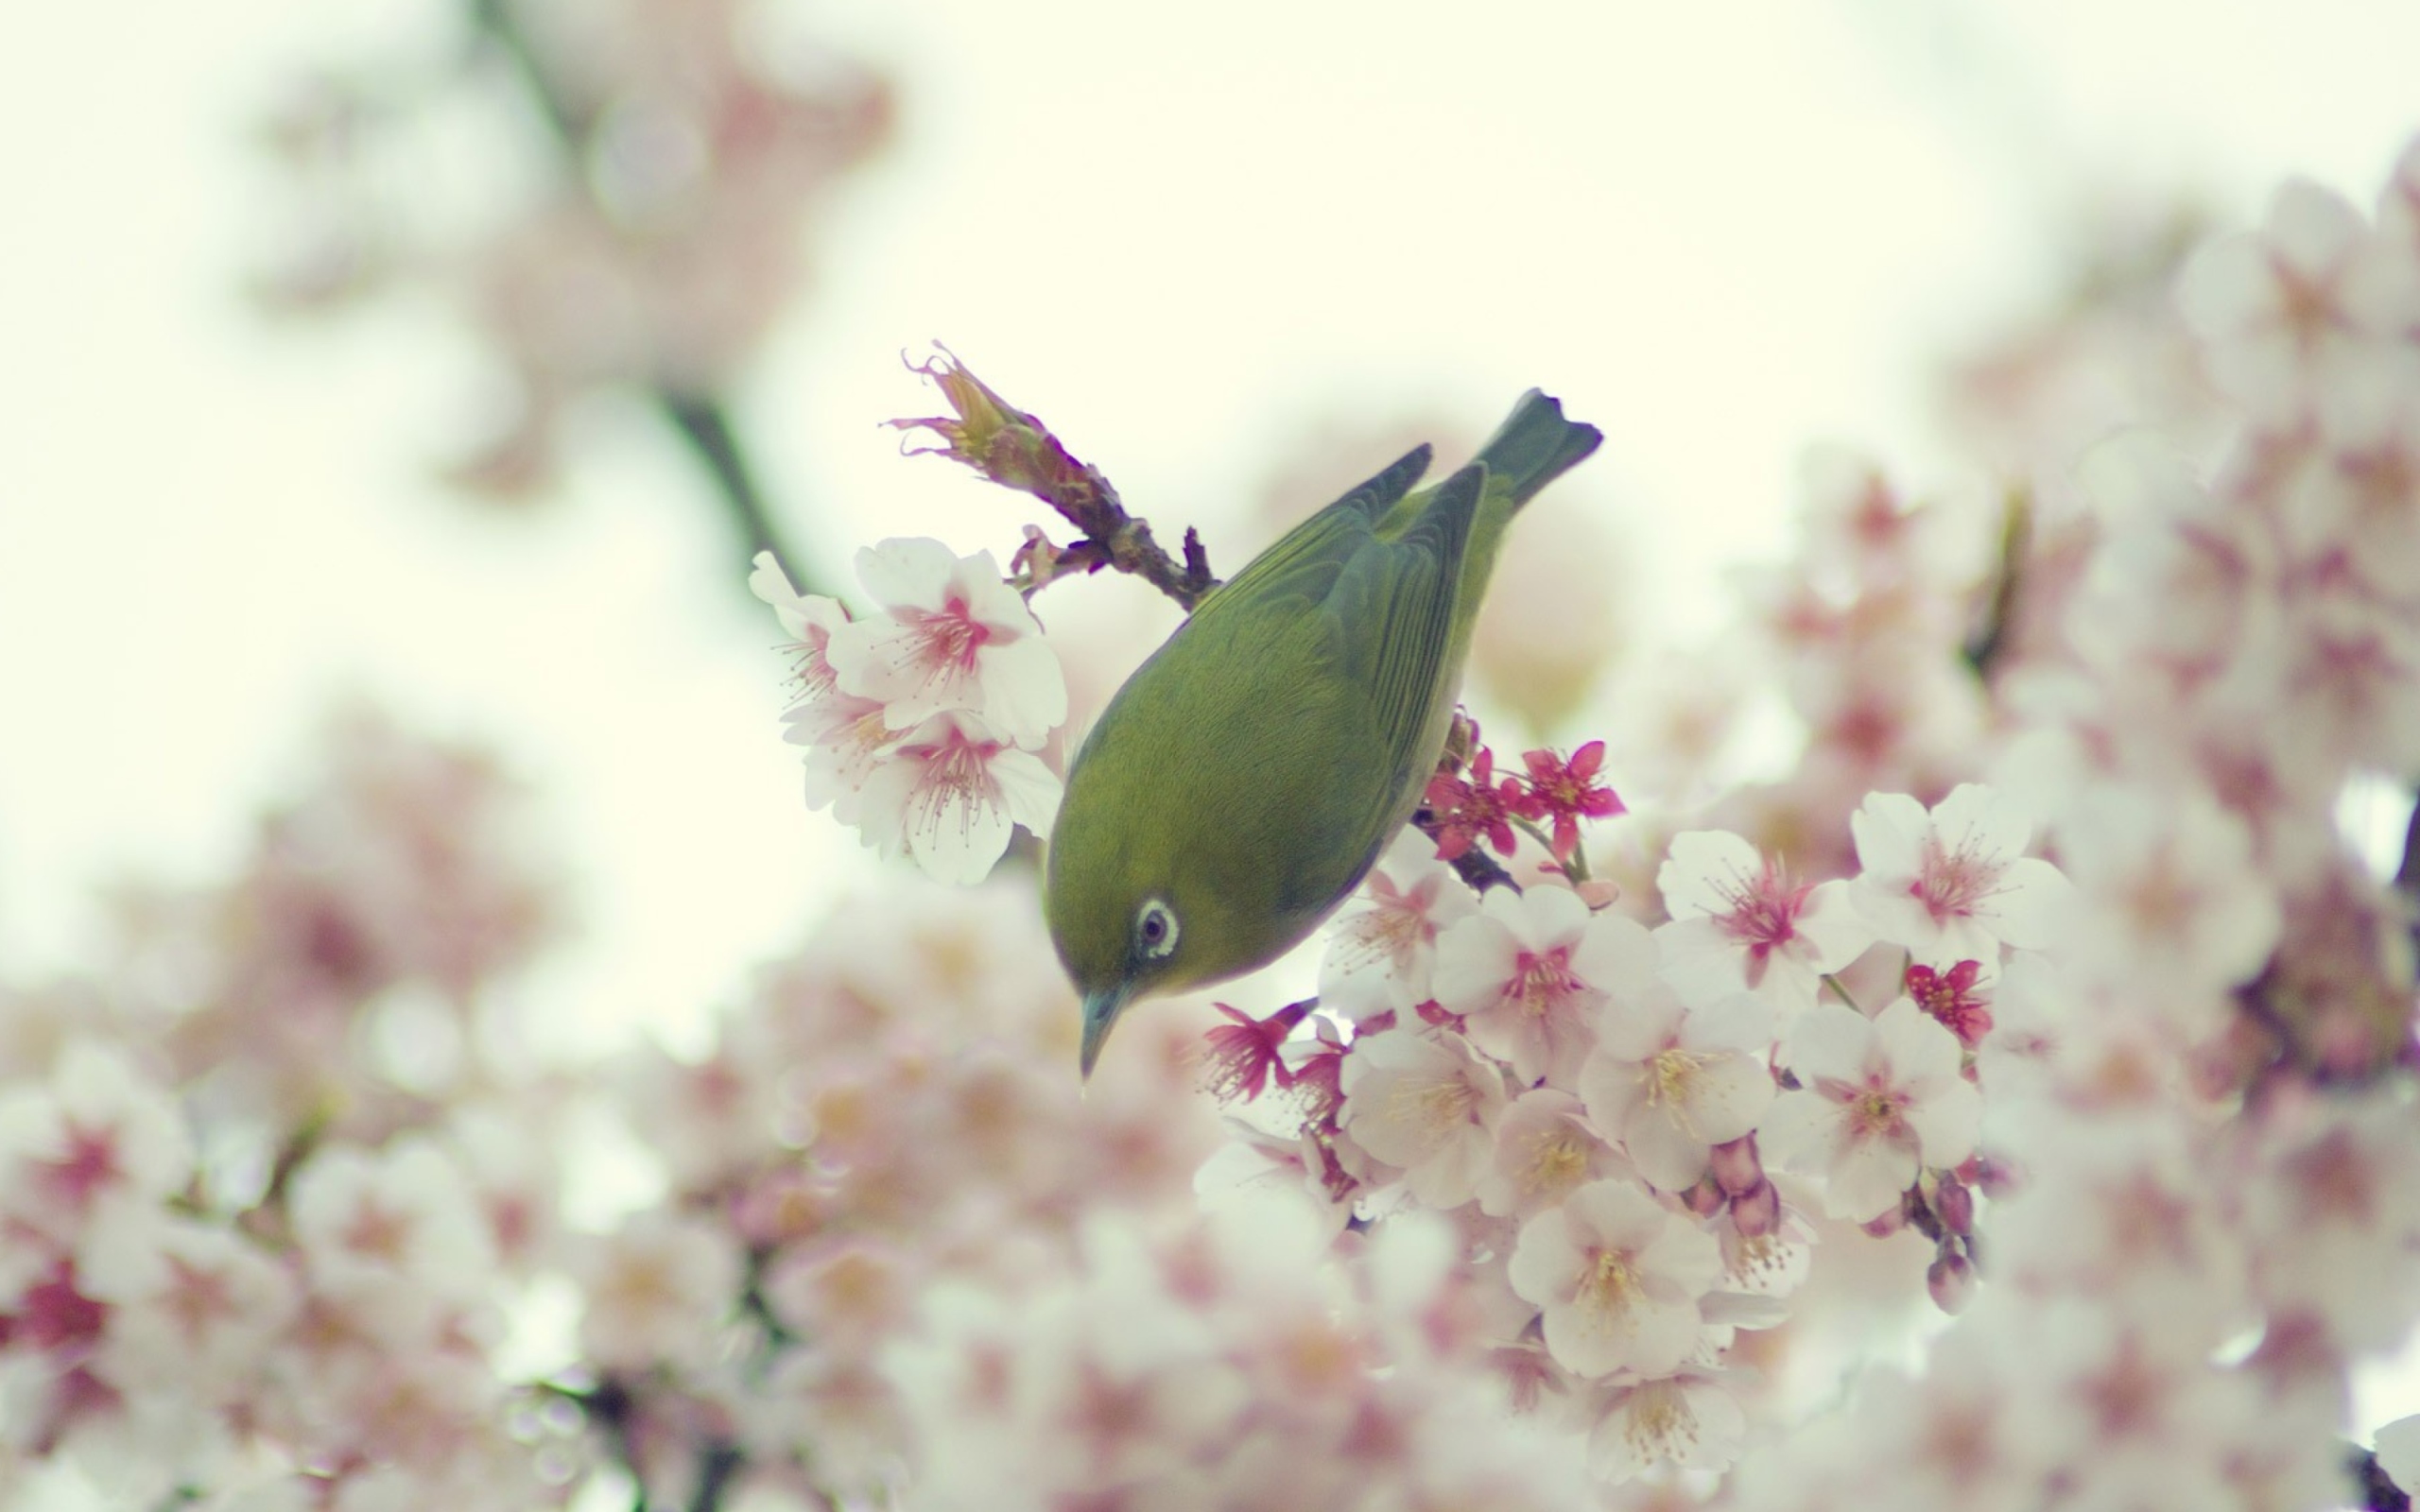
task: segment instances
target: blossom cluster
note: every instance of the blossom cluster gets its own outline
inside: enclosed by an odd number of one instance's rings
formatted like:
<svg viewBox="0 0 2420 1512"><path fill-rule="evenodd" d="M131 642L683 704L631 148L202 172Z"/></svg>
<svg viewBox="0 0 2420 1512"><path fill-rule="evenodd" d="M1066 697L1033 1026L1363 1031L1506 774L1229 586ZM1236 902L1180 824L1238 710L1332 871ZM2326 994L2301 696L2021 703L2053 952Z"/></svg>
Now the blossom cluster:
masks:
<svg viewBox="0 0 2420 1512"><path fill-rule="evenodd" d="M1497 779L1494 773L1494 752L1482 747L1476 751L1466 772L1441 773L1431 780L1424 797L1437 840L1437 857L1449 862L1466 853L1482 839L1501 854L1511 856L1517 847L1514 824L1546 822L1552 827L1546 840L1557 862L1568 867L1578 850L1580 821L1620 814L1624 806L1613 789L1598 780L1606 748L1602 741L1590 741L1565 759L1549 750L1532 750L1524 756L1525 773Z"/></svg>
<svg viewBox="0 0 2420 1512"><path fill-rule="evenodd" d="M895 112L892 83L825 48L766 47L762 20L735 0L666 7L638 0L503 0L475 8L483 36L444 39L442 65L389 60L319 71L283 104L268 130L287 199L260 295L274 310L321 313L405 284L428 285L458 309L494 356L506 403L482 407L506 419L449 468L464 488L505 498L533 493L555 475L561 417L585 389L633 384L692 406L709 405L758 347L804 279L811 242L843 184L890 140ZM494 131L486 150L510 166L509 192L457 203L465 174L429 171L423 158L453 146L444 135L462 117L544 127L546 133Z"/></svg>
<svg viewBox="0 0 2420 1512"><path fill-rule="evenodd" d="M1967 785L1929 811L1901 795L1874 795L1853 819L1862 868L1855 878L1811 885L1727 831L1678 835L1658 877L1665 920L1651 928L1550 878L1471 893L1423 833L1406 832L1335 930L1322 970L1321 1009L1214 1030L1220 1090L1249 1104L1274 1081L1293 1116L1262 1119L1204 1183L1299 1192L1334 1229L1422 1209L1452 1217L1507 1385L1588 1437L1597 1474L1621 1481L1661 1466L1721 1468L1741 1451L1747 1424L1730 1355L1740 1332L1776 1327L1807 1269L1815 1214L1872 1225L1921 1211L1940 1237L1936 1296L1963 1302L1982 1099L1974 1081L1975 983L2050 943L2066 893L2057 870L2024 853L2031 828L2003 797ZM1860 1012L1834 976L1868 953L1899 960L1906 993Z"/></svg>
<svg viewBox="0 0 2420 1512"><path fill-rule="evenodd" d="M759 557L750 586L776 613L792 641L797 696L785 716L789 741L804 747L807 802L859 829L869 846L911 857L928 875L958 884L980 881L1005 852L1014 825L1046 835L1055 815L1062 785L1036 752L1068 713L1065 676L1025 601L1003 578L988 551L960 558L934 540L894 539L859 553L858 576L879 610L858 619L835 598L800 594L769 553Z"/></svg>
<svg viewBox="0 0 2420 1512"><path fill-rule="evenodd" d="M943 1508L1079 1505L1349 1510L1431 1507L1577 1508L1583 1477L1574 1443L1502 1414L1487 1362L1484 1310L1454 1261L1460 1239L1443 1222L1408 1220L1373 1236L1349 1271L1325 1263L1326 1233L1301 1210L1226 1209L1172 1228L1105 1217L1087 1225L1076 1265L1009 1287L941 1287L926 1294L920 1331L892 1349L888 1367L908 1397L926 1468L917 1504Z"/></svg>
<svg viewBox="0 0 2420 1512"><path fill-rule="evenodd" d="M112 973L0 996L0 1487L26 1497L365 1512L407 1505L523 1509L596 1498L700 1506L750 1493L790 1504L864 1503L925 1478L917 1424L935 1408L885 1365L928 1292L1032 1285L1078 1265L1080 1229L1105 1215L1158 1232L1192 1210L1187 1177L1217 1143L1210 1109L1186 1098L1195 1075L1181 1013L1146 1023L1117 1082L1069 1096L1076 1008L1049 954L1028 873L965 889L911 881L857 901L758 975L689 1054L643 1045L582 1067L531 1056L500 992L560 903L505 780L476 753L408 740L370 714L337 724L329 777L274 811L243 871L214 886L144 893ZM443 1077L394 1046L448 1040L458 1053Z"/></svg>
<svg viewBox="0 0 2420 1512"><path fill-rule="evenodd" d="M2086 506L2074 569L2038 579L2034 648L2003 671L2001 777L2041 811L2078 900L2061 950L2001 979L1980 1057L1988 1139L2021 1173L2021 1198L1996 1205L1988 1228L1991 1280L1972 1315L1935 1348L1921 1383L1877 1375L1838 1418L1751 1464L1731 1490L1743 1508L2037 1504L2334 1506L2357 1498L2337 1443L2353 1434L2350 1372L2405 1337L2420 1312L2420 1170L2409 1157L2420 1125L2409 1082L2414 1000L2409 904L2340 824L2347 786L2419 770L2411 549L2420 504L2407 419L2420 401L2420 146L2412 147L2367 216L2332 192L2300 181L2280 189L2261 228L2213 242L2188 264L2177 293L2205 379L2224 402L2233 431L2204 458L2139 434L2102 443L2076 470ZM1909 1452L1878 1477L1856 1446L1884 1426Z"/></svg>

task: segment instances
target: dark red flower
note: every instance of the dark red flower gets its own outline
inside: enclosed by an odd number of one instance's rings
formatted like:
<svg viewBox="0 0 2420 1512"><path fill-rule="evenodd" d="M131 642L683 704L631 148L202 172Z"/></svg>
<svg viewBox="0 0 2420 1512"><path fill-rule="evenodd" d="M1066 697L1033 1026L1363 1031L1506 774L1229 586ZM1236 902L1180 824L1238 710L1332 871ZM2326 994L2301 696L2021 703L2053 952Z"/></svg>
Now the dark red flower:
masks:
<svg viewBox="0 0 2420 1512"><path fill-rule="evenodd" d="M1532 817L1531 801L1518 778L1494 779L1492 750L1479 747L1463 777L1440 774L1431 780L1424 799L1434 822L1438 859L1450 862L1468 852L1482 837L1502 855L1512 856L1517 843L1511 820Z"/></svg>
<svg viewBox="0 0 2420 1512"><path fill-rule="evenodd" d="M1552 817L1552 850L1558 861L1568 863L1578 845L1579 819L1605 817L1626 812L1626 807L1613 789L1595 781L1603 759L1604 743L1599 739L1580 747L1566 763L1549 749L1531 750L1524 755L1530 791L1530 817Z"/></svg>
<svg viewBox="0 0 2420 1512"><path fill-rule="evenodd" d="M1995 1022L1985 1001L1976 992L1976 983L1981 970L1980 962L1963 959L1945 972L1920 964L1910 964L1905 975L1905 990L1919 1006L1952 1031L1968 1050L1977 1048Z"/></svg>
<svg viewBox="0 0 2420 1512"><path fill-rule="evenodd" d="M1222 1102L1253 1101L1264 1091L1273 1071L1281 1087L1291 1079L1279 1057L1279 1047L1310 1009L1308 1002L1289 1005L1258 1021L1222 1003L1213 1006L1233 1022L1212 1028L1205 1037L1209 1042L1207 1088Z"/></svg>

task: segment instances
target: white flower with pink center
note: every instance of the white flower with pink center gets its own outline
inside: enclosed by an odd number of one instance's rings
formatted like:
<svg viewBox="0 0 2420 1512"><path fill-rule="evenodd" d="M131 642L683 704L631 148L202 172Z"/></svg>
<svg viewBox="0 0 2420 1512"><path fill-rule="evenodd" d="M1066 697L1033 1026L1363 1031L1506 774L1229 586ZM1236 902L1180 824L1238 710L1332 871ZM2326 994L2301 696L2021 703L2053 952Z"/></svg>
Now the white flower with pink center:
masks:
<svg viewBox="0 0 2420 1512"><path fill-rule="evenodd" d="M1511 1062L1524 1085L1548 1079L1567 1086L1593 1044L1592 1024L1608 1000L1639 996L1652 984L1656 963L1655 942L1643 926L1619 916L1592 913L1576 894L1564 888L1540 885L1520 895L1500 887L1487 892L1478 914L1449 927L1440 938L1431 986L1441 1008L1464 1018L1466 1033L1483 1051Z"/></svg>
<svg viewBox="0 0 2420 1512"><path fill-rule="evenodd" d="M293 1182L290 1208L296 1239L315 1282L351 1292L421 1290L449 1297L483 1296L493 1282L495 1263L488 1228L461 1169L448 1155L424 1137L406 1136L375 1152L344 1143L324 1148L301 1167Z"/></svg>
<svg viewBox="0 0 2420 1512"><path fill-rule="evenodd" d="M1675 835L1656 880L1671 920L1654 929L1668 980L1691 1004L1705 1004L1745 989L1784 1009L1812 1002L1822 974L1841 970L1875 940L1874 931L1850 904L1845 883L1795 883L1779 860L1761 855L1743 838L1728 832L1697 831Z"/></svg>
<svg viewBox="0 0 2420 1512"><path fill-rule="evenodd" d="M2196 1037L2215 1027L2227 990L2258 973L2279 939L2282 919L2275 884L2255 861L2251 833L2235 814L2219 806L2196 785L2095 782L2077 795L2060 829L2062 857L2083 901L2069 959L2111 985L2157 980L2168 988L2146 1011L2193 1017L2178 1026Z"/></svg>
<svg viewBox="0 0 2420 1512"><path fill-rule="evenodd" d="M2033 824L2014 802L1980 784L1960 785L1929 813L1907 795L1871 793L1850 822L1862 870L1851 892L1857 906L1882 940L1907 947L1922 964L1945 967L1969 958L1996 967L2002 943L2021 949L2044 948L2056 936L2071 896L2067 880L2047 862L2023 855Z"/></svg>
<svg viewBox="0 0 2420 1512"><path fill-rule="evenodd" d="M1357 1037L1342 1062L1340 1126L1368 1154L1403 1171L1410 1194L1430 1209L1450 1210L1470 1201L1491 1164L1495 1143L1494 1128L1508 1103L1501 1071L1460 1036L1408 1027Z"/></svg>
<svg viewBox="0 0 2420 1512"><path fill-rule="evenodd" d="M108 1207L122 1204L150 1207L182 1187L191 1177L192 1155L178 1105L168 1091L116 1048L79 1039L60 1053L46 1084L14 1090L0 1105L0 1214L57 1238L70 1239Z"/></svg>
<svg viewBox="0 0 2420 1512"><path fill-rule="evenodd" d="M1716 1239L1627 1181L1604 1180L1580 1187L1561 1206L1540 1212L1523 1225L1506 1273L1516 1295L1542 1310L1545 1341L1555 1361L1581 1376L1598 1377L1627 1369L1648 1379L1668 1374L1679 1366L1699 1341L1703 1321L1699 1301L1720 1281L1722 1266Z"/></svg>
<svg viewBox="0 0 2420 1512"><path fill-rule="evenodd" d="M857 791L857 821L869 843L888 854L908 853L926 873L941 881L967 885L982 880L1006 850L1013 825L1021 824L1037 835L1049 832L1062 790L1058 778L1034 755L996 737L979 718L954 711L935 715L885 753Z"/></svg>
<svg viewBox="0 0 2420 1512"><path fill-rule="evenodd" d="M740 1297L744 1265L735 1239L725 1226L663 1211L641 1212L612 1235L590 1239L575 1252L571 1268L588 1301L580 1324L580 1347L599 1368L644 1372L661 1364L701 1364L714 1357L718 1325L733 1314Z"/></svg>
<svg viewBox="0 0 2420 1512"><path fill-rule="evenodd" d="M2177 303L2206 347L2209 369L2225 392L2264 419L2289 419L2314 391L2328 388L2368 358L2375 337L2368 326L2383 289L2364 271L2362 251L2370 234L2360 212L2333 191L2306 180L2290 179L2273 193L2262 229L2214 240L2188 262L2177 283Z"/></svg>
<svg viewBox="0 0 2420 1512"><path fill-rule="evenodd" d="M1953 1167L1973 1153L1981 1115L1980 1094L1961 1074L1961 1045L1953 1034L1907 998L1899 998L1873 1020L1835 1002L1821 1002L1792 1024L1783 1051L1802 1088L1779 1095L1759 1127L1759 1149L1768 1163L1824 1176L1826 1213L1864 1223L1891 1209L1925 1167Z"/></svg>
<svg viewBox="0 0 2420 1512"><path fill-rule="evenodd" d="M883 611L833 629L826 652L841 691L884 702L891 728L909 729L942 712L971 711L1016 745L1034 748L1067 716L1064 673L1021 596L1005 583L989 551L959 558L940 541L918 538L889 540L857 554L857 575Z"/></svg>
<svg viewBox="0 0 2420 1512"><path fill-rule="evenodd" d="M1340 916L1334 927L1320 970L1319 997L1326 1009L1357 1019L1383 1011L1406 1012L1429 1000L1437 940L1443 930L1478 911L1478 904L1450 867L1435 860L1435 844L1408 825L1369 874L1358 902Z"/></svg>
<svg viewBox="0 0 2420 1512"><path fill-rule="evenodd" d="M1725 1469L1737 1460L1745 1445L1746 1418L1738 1400L1714 1372L1687 1370L1651 1381L1625 1375L1593 1384L1578 1410L1596 1418L1587 1442L1591 1473L1606 1484L1625 1483L1660 1465L1714 1471Z"/></svg>
<svg viewBox="0 0 2420 1512"><path fill-rule="evenodd" d="M1677 1194L1692 1186L1705 1173L1711 1149L1750 1133L1772 1099L1775 1088L1766 1061L1772 1045L1773 1012L1762 1000L1741 993L1706 1007L1687 1008L1670 991L1653 991L1604 1014L1598 1022L1598 1046L1583 1066L1577 1084L1593 1125L1618 1140L1640 1174L1660 1190Z"/></svg>
<svg viewBox="0 0 2420 1512"><path fill-rule="evenodd" d="M851 622L847 610L838 601L825 596L800 594L770 551L757 553L749 584L752 593L774 610L786 631L792 637L801 706L825 698L836 691L837 675L827 656L832 633Z"/></svg>
<svg viewBox="0 0 2420 1512"><path fill-rule="evenodd" d="M255 1241L186 1220L147 1214L140 1231L122 1222L103 1226L108 1242L88 1244L78 1266L79 1282L90 1295L112 1308L97 1359L105 1377L121 1387L144 1391L192 1390L237 1394L297 1307L295 1276Z"/></svg>
<svg viewBox="0 0 2420 1512"><path fill-rule="evenodd" d="M1489 1215L1523 1217L1560 1203L1574 1190L1591 1181L1631 1174L1626 1161L1588 1125L1581 1099L1567 1091L1543 1086L1524 1093L1511 1104L1496 1125L1495 1151L1490 1169L1477 1189L1482 1211Z"/></svg>

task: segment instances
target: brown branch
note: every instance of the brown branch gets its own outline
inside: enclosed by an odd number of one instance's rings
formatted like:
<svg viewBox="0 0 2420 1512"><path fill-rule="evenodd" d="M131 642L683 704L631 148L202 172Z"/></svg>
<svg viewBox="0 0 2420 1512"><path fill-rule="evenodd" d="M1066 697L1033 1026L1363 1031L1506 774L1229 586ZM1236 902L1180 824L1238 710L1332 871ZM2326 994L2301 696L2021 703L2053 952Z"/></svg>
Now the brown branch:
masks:
<svg viewBox="0 0 2420 1512"><path fill-rule="evenodd" d="M1979 679L1989 682L2009 638L2031 539L2032 509L2030 490L2022 484L2012 486L2005 498L1996 574L1983 621L1962 648L1962 656Z"/></svg>
<svg viewBox="0 0 2420 1512"><path fill-rule="evenodd" d="M949 456L997 484L1041 498L1080 532L1079 539L1063 549L1031 541L1018 556L1024 567L1017 586L1029 594L1058 576L1110 568L1141 577L1190 612L1218 583L1195 531L1185 530L1182 564L1158 543L1147 520L1130 514L1103 473L1074 456L1037 418L1010 404L943 349L939 358L910 367L939 386L955 414L888 421L900 430L926 429L938 436L942 444L918 451Z"/></svg>

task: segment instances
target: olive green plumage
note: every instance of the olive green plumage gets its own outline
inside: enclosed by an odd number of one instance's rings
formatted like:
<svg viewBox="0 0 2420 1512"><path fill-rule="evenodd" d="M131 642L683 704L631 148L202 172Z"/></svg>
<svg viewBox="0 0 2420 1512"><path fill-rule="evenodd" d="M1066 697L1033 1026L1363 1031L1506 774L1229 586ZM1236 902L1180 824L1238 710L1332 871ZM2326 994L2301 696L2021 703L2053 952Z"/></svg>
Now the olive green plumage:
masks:
<svg viewBox="0 0 2420 1512"><path fill-rule="evenodd" d="M1558 402L1531 389L1475 460L1438 485L1413 492L1432 455L1426 444L1290 531L1209 596L1113 697L1074 759L1047 854L1044 904L1059 955L1085 1003L1081 1063L1087 1075L1118 1013L1142 995L1219 981L1266 965L1309 935L1355 887L1417 804L1443 749L1478 609L1507 522L1540 490L1598 447L1599 430L1564 420Z"/></svg>

